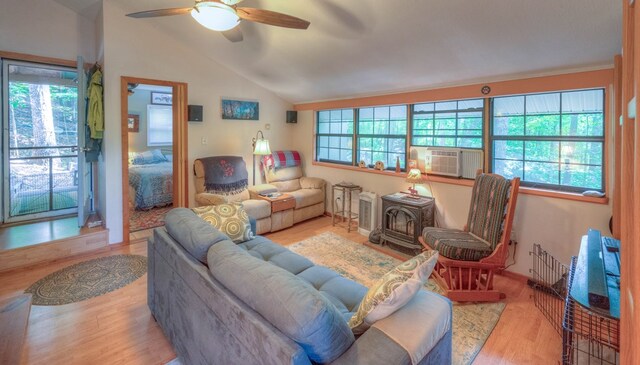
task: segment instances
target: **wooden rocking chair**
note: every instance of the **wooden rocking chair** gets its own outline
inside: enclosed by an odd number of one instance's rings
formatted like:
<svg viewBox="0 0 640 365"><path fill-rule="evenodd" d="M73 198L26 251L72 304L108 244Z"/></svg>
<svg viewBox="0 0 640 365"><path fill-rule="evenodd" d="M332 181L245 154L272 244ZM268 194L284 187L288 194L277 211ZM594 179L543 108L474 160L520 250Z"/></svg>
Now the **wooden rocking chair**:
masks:
<svg viewBox="0 0 640 365"><path fill-rule="evenodd" d="M508 180L497 174L483 174L479 172L474 183L468 221L463 230L425 227L419 240L426 250L437 250L440 255L436 266L432 274L442 288L446 289L446 296L453 301L497 301L507 296L493 288L493 280L495 273L503 270L509 253L508 248L520 182L519 177Z"/></svg>

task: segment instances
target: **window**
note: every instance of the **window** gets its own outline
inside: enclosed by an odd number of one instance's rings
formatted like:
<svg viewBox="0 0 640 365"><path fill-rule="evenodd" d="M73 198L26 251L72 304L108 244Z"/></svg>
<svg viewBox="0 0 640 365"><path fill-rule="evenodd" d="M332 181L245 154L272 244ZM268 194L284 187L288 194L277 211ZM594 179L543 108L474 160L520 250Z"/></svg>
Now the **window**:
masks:
<svg viewBox="0 0 640 365"><path fill-rule="evenodd" d="M353 150L352 146L353 142L354 124L354 113L353 109L338 109L336 110L327 110L318 112L317 135L316 152L318 161L329 162L353 165Z"/></svg>
<svg viewBox="0 0 640 365"><path fill-rule="evenodd" d="M358 161L364 160L366 164L371 165L378 161L382 161L387 169L394 169L399 159L401 169L405 170L406 154L407 122L407 105L400 105L398 106L382 106L378 107L362 108L358 110L358 128L357 141Z"/></svg>
<svg viewBox="0 0 640 365"><path fill-rule="evenodd" d="M483 99L475 99L473 100L464 100L417 104L413 105L412 122L412 146L426 146L470 148L482 148L483 117L484 103Z"/></svg>
<svg viewBox="0 0 640 365"><path fill-rule="evenodd" d="M493 98L492 137L492 168L495 173L508 177L520 177L524 186L530 186L577 192L588 190L604 191L604 172L603 163L604 141L604 89L499 97Z"/></svg>
<svg viewBox="0 0 640 365"><path fill-rule="evenodd" d="M147 105L147 146L168 146L172 145L172 106L156 105Z"/></svg>

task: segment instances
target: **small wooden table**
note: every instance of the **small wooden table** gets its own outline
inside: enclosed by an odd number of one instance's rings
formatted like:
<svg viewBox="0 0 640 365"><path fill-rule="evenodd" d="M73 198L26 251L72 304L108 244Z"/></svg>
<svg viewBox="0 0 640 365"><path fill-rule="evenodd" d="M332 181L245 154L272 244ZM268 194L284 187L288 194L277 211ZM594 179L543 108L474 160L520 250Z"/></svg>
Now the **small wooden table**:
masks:
<svg viewBox="0 0 640 365"><path fill-rule="evenodd" d="M258 195L258 198L271 202L271 209L272 213L283 211L294 208L296 202L294 197L288 194L284 194L273 198L266 196Z"/></svg>
<svg viewBox="0 0 640 365"><path fill-rule="evenodd" d="M361 193L363 188L352 183L342 182L333 186L331 199L332 205L332 226L343 223L346 219L346 227L348 232L350 232L352 227L352 222L358 223L359 213L352 212L352 192ZM341 207L338 211L336 208L337 203L336 194L341 195L340 199L342 203ZM338 217L340 222L336 222Z"/></svg>

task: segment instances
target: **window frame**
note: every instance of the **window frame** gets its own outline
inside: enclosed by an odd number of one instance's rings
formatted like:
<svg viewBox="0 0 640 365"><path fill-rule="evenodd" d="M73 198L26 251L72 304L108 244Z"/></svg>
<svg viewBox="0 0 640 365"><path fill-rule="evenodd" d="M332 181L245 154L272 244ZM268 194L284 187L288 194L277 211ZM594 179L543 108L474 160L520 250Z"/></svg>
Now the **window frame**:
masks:
<svg viewBox="0 0 640 365"><path fill-rule="evenodd" d="M315 110L316 123L315 124L315 156L314 160L317 162L343 165L350 166L355 166L355 147L354 149L356 134L356 127L357 123L356 118L356 108L336 108L332 109ZM352 119L353 127L353 133L349 134L342 134L320 133L320 112L327 111L332 112L330 111L339 110L341 111L351 109L353 115ZM337 137L341 138L346 137L351 138L352 142L352 161L348 162L344 161L327 159L320 159L320 149L321 147L319 141L320 137ZM345 123L341 119L340 124ZM326 148L331 149L331 146Z"/></svg>
<svg viewBox="0 0 640 365"><path fill-rule="evenodd" d="M154 147L173 146L173 110L171 105L166 105L148 104L147 107L146 129L147 139L146 143L148 147ZM151 109L162 110L169 110L170 121L169 138L168 142L164 141L158 142L152 142L150 137L152 133L152 131L159 130L159 128L152 128Z"/></svg>
<svg viewBox="0 0 640 365"><path fill-rule="evenodd" d="M401 172L406 172L407 168L409 152L407 148L407 141L409 140L410 132L410 116L411 104L387 104L385 105L377 105L355 108L354 109L355 116L354 121L355 125L354 134L354 152L355 161L361 161L360 138L382 138L386 140L397 139L403 139L404 153L404 161L401 161ZM401 106L405 107L405 135L393 134L375 134L375 129L373 134L360 134L360 115L361 109L365 109L370 108L374 109L373 122L375 126L375 108L385 107L389 109L397 106ZM395 161L393 164L385 165L384 170L395 170ZM387 121L388 123L389 130L391 130L391 115ZM387 156L395 153L388 150L383 152ZM369 165L374 165L376 161L369 161Z"/></svg>
<svg viewBox="0 0 640 365"><path fill-rule="evenodd" d="M494 143L496 141L522 141L523 145L528 141L545 142L556 142L560 143L558 162L561 170L563 164L561 160L561 142L600 142L602 146L600 158L601 162L601 189L590 187L580 187L565 185L526 181L524 174L524 164L523 168L523 177L521 181L521 186L531 188L537 188L554 191L561 193L574 193L581 194L586 191L593 190L605 193L607 188L606 184L607 164L606 158L607 138L607 128L606 119L607 107L606 103L607 97L607 87L595 87L583 89L566 89L555 91L502 95L489 98L489 121L488 146L485 146L485 153L488 153L489 171L494 173L496 161ZM562 95L565 93L602 90L602 136L562 136L562 120L564 115L583 114L601 114L596 112L578 113L573 112L563 113L562 106ZM527 112L526 107L526 96L547 95L550 94L559 94L559 109L557 114L551 113L547 114L541 113L533 114L529 116L557 115L559 119L559 135L526 135ZM502 135L495 135L495 121L494 104L496 99L507 97L519 97L524 96L523 115L523 135L514 136ZM538 162L525 159L523 149L523 159L514 161L528 162ZM584 166L597 166L599 165L577 164Z"/></svg>
<svg viewBox="0 0 640 365"><path fill-rule="evenodd" d="M464 149L485 150L485 129L486 123L485 119L486 103L486 96L479 98L466 98L447 100L428 101L408 104L410 111L410 127L407 132L410 136L409 142L410 146L430 148L430 147L439 148L457 148ZM459 113L471 113L480 113L481 124L480 135L459 135ZM435 123L437 114L444 114L446 113L455 113L455 122L456 120L455 134L451 135L437 135ZM419 135L415 134L415 115L431 114L434 116L433 121L433 135ZM414 139L416 137L438 138L452 138L456 141L456 146L441 146L433 144L432 145L414 144ZM458 146L458 138L479 138L481 147L472 147ZM480 108L459 109L459 103L466 101L477 101L481 101L482 105ZM435 105L439 103L446 103L449 102L456 102L456 109L446 110L436 110ZM434 110L429 112L416 112L415 107L422 104L434 104ZM461 129L465 131L470 129ZM427 129L419 129L422 130L429 130Z"/></svg>

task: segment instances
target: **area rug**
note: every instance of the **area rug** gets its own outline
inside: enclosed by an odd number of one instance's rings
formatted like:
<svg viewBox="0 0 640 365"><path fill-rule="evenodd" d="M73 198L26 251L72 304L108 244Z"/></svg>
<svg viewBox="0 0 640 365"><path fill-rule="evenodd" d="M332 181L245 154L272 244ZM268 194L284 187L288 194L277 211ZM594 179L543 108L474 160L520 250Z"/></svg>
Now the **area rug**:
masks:
<svg viewBox="0 0 640 365"><path fill-rule="evenodd" d="M143 211L132 209L129 210L129 232L134 232L151 228L159 227L164 225L164 218L166 213L174 207L170 204L169 206L150 209L150 210Z"/></svg>
<svg viewBox="0 0 640 365"><path fill-rule="evenodd" d="M328 267L341 274L368 287L375 281L400 263L401 261L358 243L351 241L331 232L326 232L287 247L292 251L308 258L316 264ZM493 303L453 303L453 364L460 365L470 364L479 352L497 323L505 306L503 302ZM426 289L442 294L441 288L430 279L426 287Z"/></svg>
<svg viewBox="0 0 640 365"><path fill-rule="evenodd" d="M32 304L45 306L66 304L85 300L94 297L99 296L123 287L144 275L147 270L147 258L139 255L114 255L90 260L69 266L46 276L30 286L24 291L33 295Z"/></svg>

